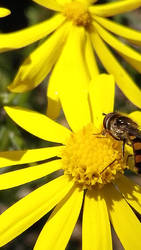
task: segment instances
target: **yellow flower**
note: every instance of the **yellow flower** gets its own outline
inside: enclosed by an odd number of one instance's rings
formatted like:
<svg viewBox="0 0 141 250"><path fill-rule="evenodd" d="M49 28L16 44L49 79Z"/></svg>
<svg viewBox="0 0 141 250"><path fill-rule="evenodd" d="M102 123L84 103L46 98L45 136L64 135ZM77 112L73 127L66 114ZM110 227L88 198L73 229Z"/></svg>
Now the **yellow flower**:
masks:
<svg viewBox="0 0 141 250"><path fill-rule="evenodd" d="M141 243L139 239L141 232L141 225L131 209L130 205L141 214L141 188L123 175L126 165L122 153L122 142L116 140L108 134L104 135L100 134L101 132L103 120L102 112L108 113L113 111L114 101L114 82L113 77L104 74L95 78L95 81L90 84L90 88L88 93L77 89L76 94L77 98L72 99L69 92L64 93L62 100L63 109L71 130L57 123L46 116L36 112L16 107L5 107L6 112L16 123L29 132L41 139L59 143L58 146L36 149L20 151L0 152L0 166L3 167L27 163L40 162L39 164L22 169L5 173L0 175L0 190L14 187L40 178L63 168L64 172L60 176L35 190L6 210L0 217L0 246L2 246L17 236L33 224L53 208L55 208L40 234L34 249L54 250L65 249L78 218L84 198L82 232L82 245L83 250L97 249L112 249L112 244L110 222L111 222L122 244L125 249L141 249ZM141 112L135 112L130 115L141 124ZM41 161L50 159L42 164Z"/></svg>
<svg viewBox="0 0 141 250"><path fill-rule="evenodd" d="M10 14L11 13L10 10L9 10L5 8L0 7L0 18L3 17L4 17Z"/></svg>
<svg viewBox="0 0 141 250"><path fill-rule="evenodd" d="M94 50L107 72L114 75L116 81L119 87L131 102L141 108L141 92L131 77L121 65L106 44L110 46L133 67L139 72L141 72L141 54L130 47L114 36L115 34L134 44L141 45L141 32L123 26L115 23L109 19L105 18L136 9L141 6L141 0L119 1L115 1L111 3L101 4L97 4L95 0L55 0L33 0L37 3L45 7L56 11L56 15L49 19L39 24L23 30L9 34L0 34L0 51L4 51L21 48L41 39L52 33L50 37L46 40L28 56L21 66L15 78L9 88L12 92L23 92L33 89L43 81L50 71L52 73L49 81L48 94L48 109L47 114L52 118L57 117L60 109L60 101L59 103L60 93L63 91L64 85L72 85L79 81L82 85L82 88L85 88L90 80L99 73L99 71L93 50Z"/></svg>

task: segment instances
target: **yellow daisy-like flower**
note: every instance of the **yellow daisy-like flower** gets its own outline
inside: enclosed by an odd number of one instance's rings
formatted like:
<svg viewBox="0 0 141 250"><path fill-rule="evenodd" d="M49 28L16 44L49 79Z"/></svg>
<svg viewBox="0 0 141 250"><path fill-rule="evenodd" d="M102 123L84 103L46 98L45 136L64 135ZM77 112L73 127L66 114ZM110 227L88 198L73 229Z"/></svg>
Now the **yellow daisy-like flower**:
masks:
<svg viewBox="0 0 141 250"><path fill-rule="evenodd" d="M141 0L119 1L103 4L97 4L98 1L94 0L33 0L37 3L45 7L56 11L56 15L48 20L29 28L9 34L0 34L0 50L4 51L21 48L41 39L52 33L50 37L46 40L28 56L21 66L16 76L9 89L14 92L23 92L33 89L43 81L49 72L53 69L50 79L47 96L48 96L48 109L47 114L52 118L57 117L60 109L60 102L59 104L60 92L63 91L64 85L72 85L79 81L83 88L87 87L88 82L92 79L94 74L97 75L99 71L93 50L94 50L105 68L107 72L114 75L116 81L119 87L127 97L132 102L137 106L141 108L141 92L125 69L120 64L107 45L111 46L122 57L139 72L141 72L141 54L130 47L113 35L121 36L131 43L141 45L141 32L125 27L106 18L133 10L141 6Z"/></svg>
<svg viewBox="0 0 141 250"><path fill-rule="evenodd" d="M3 17L4 17L10 14L11 13L10 10L9 10L5 8L0 7L0 18Z"/></svg>
<svg viewBox="0 0 141 250"><path fill-rule="evenodd" d="M2 246L17 236L37 221L54 207L55 208L40 234L34 249L54 250L65 249L78 218L84 198L83 214L82 239L82 250L99 249L112 249L112 244L110 222L111 222L122 244L125 249L141 249L141 242L138 240L141 233L141 225L130 206L141 214L141 187L135 184L129 179L123 175L126 167L122 152L122 142L116 140L108 134L103 135L101 132L103 125L103 119L102 112L108 113L113 111L114 101L114 81L112 76L103 75L99 76L91 83L89 93L81 90L77 91L77 98L72 99L68 92L64 94L62 100L63 110L72 131L50 119L46 116L26 109L7 107L5 109L8 114L16 123L29 132L42 139L59 143L59 145L53 147L20 151L0 152L0 166L3 167L40 161L37 165L6 173L0 175L0 190L14 187L40 178L60 169L65 170L62 175L35 190L6 210L0 217L0 246ZM141 112L134 112L130 116L141 124ZM51 160L41 164L41 161L47 159Z"/></svg>

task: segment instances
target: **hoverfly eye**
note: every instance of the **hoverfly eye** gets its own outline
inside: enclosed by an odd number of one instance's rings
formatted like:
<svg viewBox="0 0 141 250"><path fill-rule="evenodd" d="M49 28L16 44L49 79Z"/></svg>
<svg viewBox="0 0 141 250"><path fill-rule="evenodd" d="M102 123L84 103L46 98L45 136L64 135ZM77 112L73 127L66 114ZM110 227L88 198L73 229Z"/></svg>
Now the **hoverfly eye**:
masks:
<svg viewBox="0 0 141 250"><path fill-rule="evenodd" d="M117 126L120 126L124 124L124 121L120 119L117 119Z"/></svg>

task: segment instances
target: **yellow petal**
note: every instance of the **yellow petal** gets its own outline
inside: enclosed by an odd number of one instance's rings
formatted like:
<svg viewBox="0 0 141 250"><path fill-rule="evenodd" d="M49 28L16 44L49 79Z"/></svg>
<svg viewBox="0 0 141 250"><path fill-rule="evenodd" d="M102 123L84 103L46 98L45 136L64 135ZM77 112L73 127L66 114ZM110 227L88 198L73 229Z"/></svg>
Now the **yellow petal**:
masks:
<svg viewBox="0 0 141 250"><path fill-rule="evenodd" d="M56 80L53 85L51 82L51 80L48 85L47 92L47 116L51 118L51 119L55 119L59 116L61 108L61 102L60 104L59 94L57 90L57 86L58 82Z"/></svg>
<svg viewBox="0 0 141 250"><path fill-rule="evenodd" d="M52 32L64 22L65 18L63 15L58 14L48 20L25 29L18 31L6 34L0 34L0 52L8 51L11 50L21 48L33 43L33 42L37 41L46 36Z"/></svg>
<svg viewBox="0 0 141 250"><path fill-rule="evenodd" d="M136 44L141 45L141 32L130 28L114 22L108 19L96 16L94 16L94 19L105 28L111 32L115 34L125 38L129 40L133 43Z"/></svg>
<svg viewBox="0 0 141 250"><path fill-rule="evenodd" d="M65 115L69 124L73 131L79 130L83 126L90 122L90 115L88 102L87 95L87 91L89 80L87 69L85 65L83 52L85 44L85 30L81 27L77 27L73 26L62 53L52 73L50 80L50 85L55 85L59 93L60 100L62 104Z"/></svg>
<svg viewBox="0 0 141 250"><path fill-rule="evenodd" d="M90 75L90 79L92 79L99 74L99 71L95 56L92 46L91 41L89 35L88 35L86 40L85 53L85 58L88 69L89 75Z"/></svg>
<svg viewBox="0 0 141 250"><path fill-rule="evenodd" d="M35 162L45 160L49 158L56 157L54 156L59 156L60 150L63 147L57 146L56 147L52 147L36 149L26 150L12 151L0 152L0 168L6 167L14 165L18 165L23 164Z"/></svg>
<svg viewBox="0 0 141 250"><path fill-rule="evenodd" d="M65 143L68 136L69 137L71 133L67 128L66 128L50 119L46 116L37 112L22 108L16 107L5 107L5 109L7 113L17 124L30 133L42 139L54 142L63 143Z"/></svg>
<svg viewBox="0 0 141 250"><path fill-rule="evenodd" d="M141 112L139 111L135 111L131 113L128 115L128 116L136 122L139 126L140 128L141 126Z"/></svg>
<svg viewBox="0 0 141 250"><path fill-rule="evenodd" d="M96 250L103 249L108 250L112 250L112 243L111 234L110 223L107 209L106 204L104 199L99 196L99 191L95 191L93 190L91 191L87 191L85 198L84 207L83 218L82 239L82 249L85 250L91 250L95 249Z"/></svg>
<svg viewBox="0 0 141 250"><path fill-rule="evenodd" d="M61 52L64 43L66 38L69 31L69 27L68 24L64 25L60 28L52 35L41 45L30 54L23 63L20 67L18 73L17 73L15 78L11 85L9 87L10 91L17 92L24 92L33 89L43 81L47 75L51 70L58 58Z"/></svg>
<svg viewBox="0 0 141 250"><path fill-rule="evenodd" d="M70 190L73 186L73 182L68 181L68 179L66 176L62 176L46 184L32 192L30 194L23 198L5 211L4 213L0 215L0 246L4 245L16 237L28 228L42 217L54 207L57 203L61 201Z"/></svg>
<svg viewBox="0 0 141 250"><path fill-rule="evenodd" d="M118 1L104 4L95 5L91 7L90 8L90 12L94 15L102 16L104 17L113 16L118 14L125 13L129 11L131 11L141 6L141 0L124 0L126 1L120 0L122 1Z"/></svg>
<svg viewBox="0 0 141 250"><path fill-rule="evenodd" d="M68 195L58 204L49 218L42 231L41 232L34 248L34 250L38 250L42 249L47 250L51 249L56 250L65 249L73 230L78 218L82 204L83 198L83 191L80 191L78 188L74 187Z"/></svg>
<svg viewBox="0 0 141 250"><path fill-rule="evenodd" d="M5 8L0 7L0 17L4 17L10 14L11 12L11 11Z"/></svg>
<svg viewBox="0 0 141 250"><path fill-rule="evenodd" d="M14 187L27 183L45 176L58 170L61 169L62 165L61 164L61 160L55 160L53 161L37 165L14 171L13 171L6 173L0 175L0 190L2 190Z"/></svg>
<svg viewBox="0 0 141 250"><path fill-rule="evenodd" d="M61 5L66 5L64 4L69 3L73 1L74 0L57 0L55 1Z"/></svg>
<svg viewBox="0 0 141 250"><path fill-rule="evenodd" d="M96 2L97 1L99 0L79 0L79 2L81 2L87 6L91 5L91 4Z"/></svg>
<svg viewBox="0 0 141 250"><path fill-rule="evenodd" d="M107 114L113 111L114 107L115 88L115 83L114 78L112 75L104 74L100 74L91 81L89 89L89 97L91 109L92 113L93 121L95 125L98 129L102 129L103 121L104 118L103 113Z"/></svg>
<svg viewBox="0 0 141 250"><path fill-rule="evenodd" d="M116 50L121 56L139 72L141 73L141 57L140 53L139 53L127 45L126 45L118 40L118 39L104 29L98 24L93 22L94 26L99 34L103 39L106 42Z"/></svg>
<svg viewBox="0 0 141 250"><path fill-rule="evenodd" d="M132 79L125 70L116 59L114 56L102 40L96 32L92 34L93 45L95 49L97 54L101 61L104 66L109 73L114 75L115 80L117 83L119 87L128 99L135 105L139 107L141 107L141 92L139 88L137 86Z"/></svg>
<svg viewBox="0 0 141 250"><path fill-rule="evenodd" d="M62 8L60 4L59 6L59 3L57 1L53 0L32 0L38 4L50 9L57 11L61 11Z"/></svg>
<svg viewBox="0 0 141 250"><path fill-rule="evenodd" d="M94 3L98 1L99 0L79 0L79 2L81 2L85 4L85 5L89 5ZM65 2L63 1L68 2L72 2L72 0L56 0L60 2L62 1Z"/></svg>
<svg viewBox="0 0 141 250"><path fill-rule="evenodd" d="M140 73L141 73L141 54L133 49L127 45L121 42L115 37L103 28L98 24L95 21L93 24L97 31L101 37L106 42L113 48L130 64Z"/></svg>
<svg viewBox="0 0 141 250"><path fill-rule="evenodd" d="M135 61L131 56L131 58L120 53L120 55L124 58L125 62L126 60L128 64L129 63L132 67L136 69L136 72L137 70L140 74L141 72L141 61L140 63L141 60L140 59L138 60L135 59Z"/></svg>
<svg viewBox="0 0 141 250"><path fill-rule="evenodd" d="M106 185L103 190L104 190L104 194L106 201L108 209L111 219L111 221L116 232L125 250L126 249L141 249L141 243L138 239L140 238L141 232L141 224L135 215L130 207L120 193L116 190L114 186L110 185Z"/></svg>
<svg viewBox="0 0 141 250"><path fill-rule="evenodd" d="M118 178L115 183L117 184L119 189L129 204L141 214L141 187L139 185L135 184L128 178L124 176L123 176L119 178Z"/></svg>

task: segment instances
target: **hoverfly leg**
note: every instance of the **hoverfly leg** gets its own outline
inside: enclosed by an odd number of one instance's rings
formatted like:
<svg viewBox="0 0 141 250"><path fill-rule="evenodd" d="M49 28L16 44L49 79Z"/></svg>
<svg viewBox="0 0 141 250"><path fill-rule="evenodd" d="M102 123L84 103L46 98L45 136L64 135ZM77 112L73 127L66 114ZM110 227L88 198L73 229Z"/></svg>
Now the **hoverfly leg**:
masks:
<svg viewBox="0 0 141 250"><path fill-rule="evenodd" d="M125 146L126 140L123 140L122 149L122 154L124 158Z"/></svg>
<svg viewBox="0 0 141 250"><path fill-rule="evenodd" d="M101 171L100 174L102 173L115 162L117 159L114 159L112 162Z"/></svg>
<svg viewBox="0 0 141 250"><path fill-rule="evenodd" d="M101 131L100 133L96 133L96 134L93 133L93 135L97 135L101 135Z"/></svg>
<svg viewBox="0 0 141 250"><path fill-rule="evenodd" d="M103 137L106 133L105 129L103 129L102 132L94 134L92 134L98 137L95 138L103 138ZM98 135L103 135L101 136L97 136Z"/></svg>

